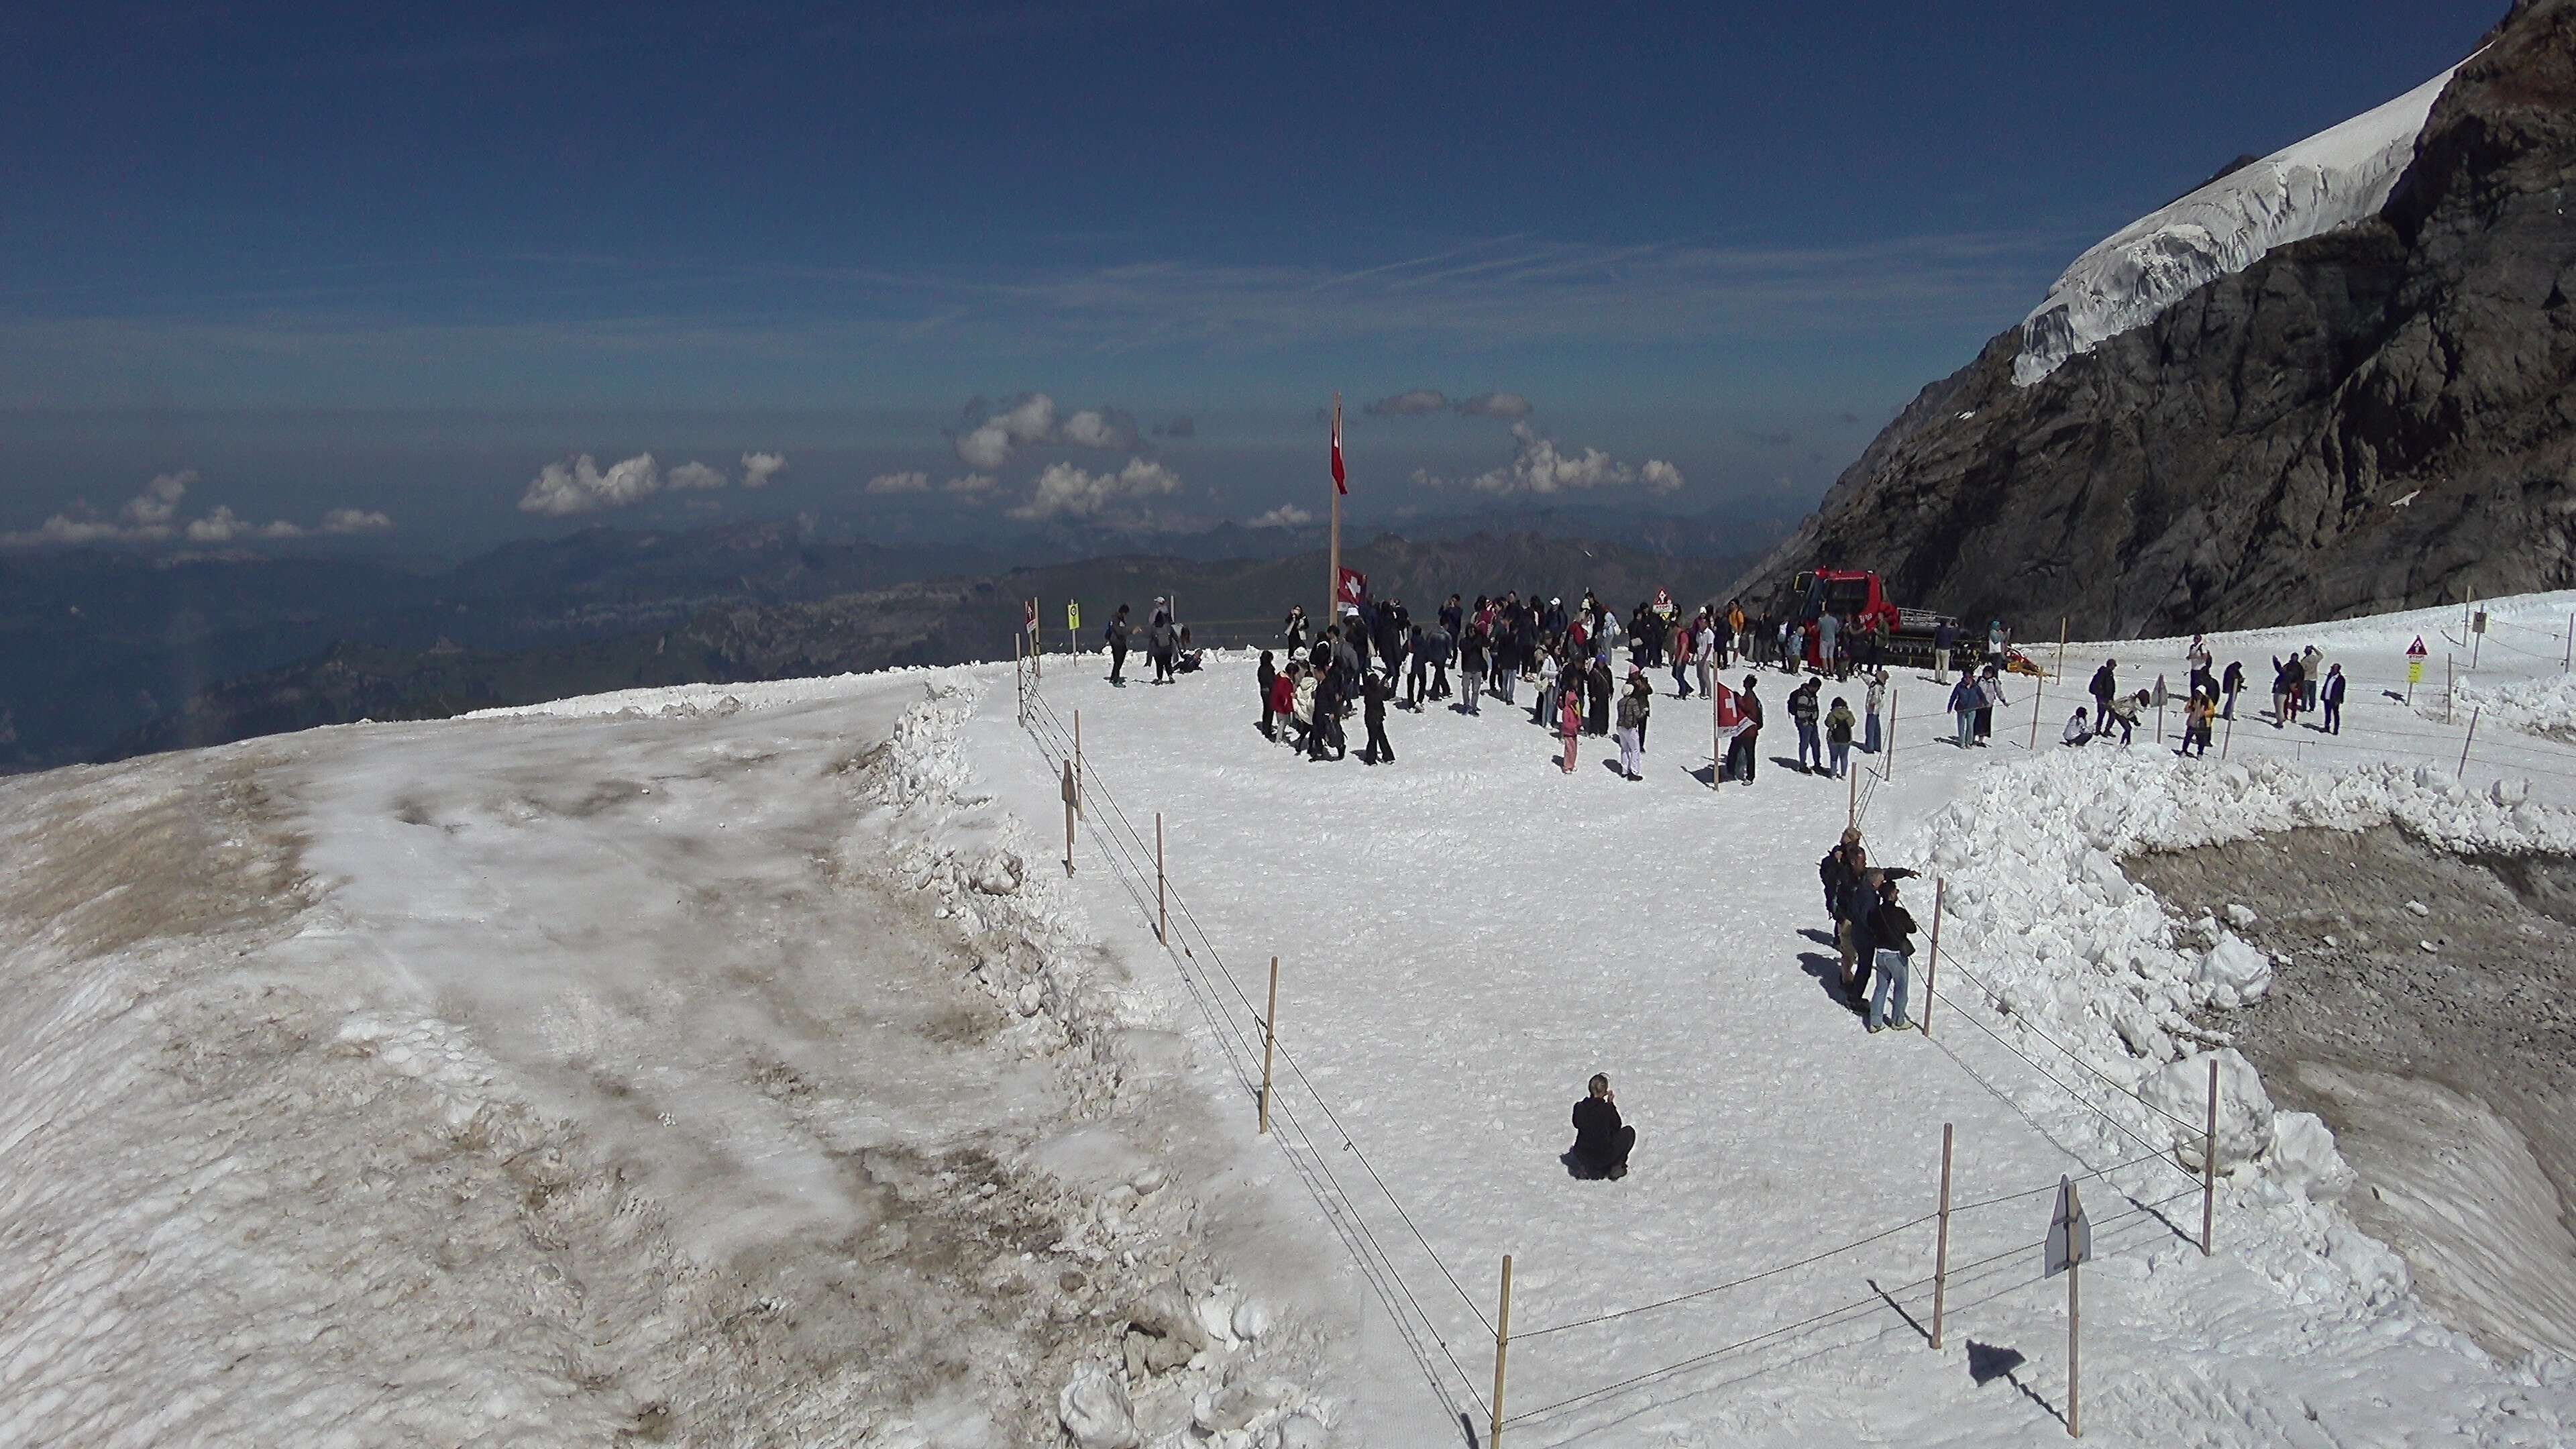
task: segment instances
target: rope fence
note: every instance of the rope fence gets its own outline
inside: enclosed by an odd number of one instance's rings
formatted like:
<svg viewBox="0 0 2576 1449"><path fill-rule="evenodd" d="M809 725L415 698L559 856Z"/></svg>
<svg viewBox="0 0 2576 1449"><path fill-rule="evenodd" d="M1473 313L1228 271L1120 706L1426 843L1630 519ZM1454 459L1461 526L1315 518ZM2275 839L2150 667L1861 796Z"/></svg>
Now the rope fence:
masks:
<svg viewBox="0 0 2576 1449"><path fill-rule="evenodd" d="M2002 1193L1962 1205L1948 1204L1948 1140L1945 1132L1941 1211L1916 1216L1828 1249L1648 1302L1515 1332L1500 1330L1452 1269L1235 974L1151 844L1080 747L1079 721L1067 722L1024 668L1018 680L1024 726L1044 759L1072 783L1066 803L1071 823L1088 836L1152 929L1213 1027L1237 1077L1287 1124L1279 1146L1389 1309L1446 1408L1462 1414L1451 1384L1422 1346L1427 1337L1471 1403L1500 1431L1671 1377L1746 1349L1815 1328L1968 1274L2039 1245L2028 1243L1729 1342L1657 1369L1519 1413L1502 1413L1504 1346L1568 1334L1697 1302L1834 1260L1939 1221L1945 1245L1950 1220L2062 1191L2059 1183ZM1311 1108L1356 1163L1490 1342L1496 1356L1495 1396L1489 1401L1383 1240L1293 1103L1274 1095L1266 1068L1256 1080L1249 1058L1274 1049ZM2116 1223L2212 1188L2205 1177L2181 1166L2170 1146L2158 1147L1991 1028L1957 999L1926 988L2033 1070L2147 1151L2141 1155L2065 1177L2076 1182L2104 1180L2157 1158L2195 1179L2194 1187L2148 1205L2123 1192L2133 1208L2104 1222ZM2134 1103L2198 1140L2206 1131L2145 1101L2069 1047L2024 1022L2027 1029ZM1240 1013L1199 981L1200 952L1236 999ZM2001 1008L1991 986L1953 961L1946 964ZM1499 1317L1509 1322L1508 1258ZM1096 797L1106 814L1087 808Z"/></svg>

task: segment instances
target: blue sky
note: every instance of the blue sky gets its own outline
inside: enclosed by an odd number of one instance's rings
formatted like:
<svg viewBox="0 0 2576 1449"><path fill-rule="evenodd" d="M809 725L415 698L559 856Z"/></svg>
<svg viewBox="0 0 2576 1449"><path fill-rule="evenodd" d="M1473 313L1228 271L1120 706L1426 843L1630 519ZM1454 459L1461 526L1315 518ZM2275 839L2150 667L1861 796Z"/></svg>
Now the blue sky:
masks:
<svg viewBox="0 0 2576 1449"><path fill-rule="evenodd" d="M1654 506L1695 510L1750 496L1812 496L1907 396L2018 319L2077 250L2243 154L2268 151L2400 93L2464 55L2501 4L1631 6L970 4L931 6L440 5L394 21L343 6L22 6L0 12L0 368L0 525L21 530L83 498L104 519L153 476L195 469L188 503L310 521L332 506L384 511L421 548L601 520L653 521L792 508L934 528L1027 510L1049 465L1096 484L1141 458L1178 481L1126 501L1177 521L1249 516L1313 494L1314 408L1337 388L1356 405L1419 389L1527 398L1527 417L1353 413L1349 439L1370 508L1489 496L1413 482L1511 474L1543 440L1559 465L1597 448L1612 470L1673 463L1681 488L1622 485ZM521 508L544 465L592 453L601 469L649 449L662 485L631 506L557 515ZM1029 393L1049 398L1057 424L978 471L959 438ZM738 486L760 452L789 459L757 497ZM726 489L668 486L690 460L728 474ZM1082 447L1064 421L1089 410L1111 424Z"/></svg>

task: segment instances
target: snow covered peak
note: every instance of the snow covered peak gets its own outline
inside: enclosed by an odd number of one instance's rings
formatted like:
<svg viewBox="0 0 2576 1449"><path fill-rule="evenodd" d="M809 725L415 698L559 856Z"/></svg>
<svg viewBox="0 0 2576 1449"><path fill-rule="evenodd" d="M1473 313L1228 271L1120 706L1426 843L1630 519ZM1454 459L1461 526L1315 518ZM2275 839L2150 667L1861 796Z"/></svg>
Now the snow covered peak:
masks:
<svg viewBox="0 0 2576 1449"><path fill-rule="evenodd" d="M2188 293L2217 277L2244 269L2276 247L2337 230L2379 213L2414 154L2416 141L2455 67L2391 101L2238 169L2137 220L2083 253L2062 273L2041 305L2022 323L2023 347L2014 364L2014 384L2028 387L2106 339L2145 324Z"/></svg>

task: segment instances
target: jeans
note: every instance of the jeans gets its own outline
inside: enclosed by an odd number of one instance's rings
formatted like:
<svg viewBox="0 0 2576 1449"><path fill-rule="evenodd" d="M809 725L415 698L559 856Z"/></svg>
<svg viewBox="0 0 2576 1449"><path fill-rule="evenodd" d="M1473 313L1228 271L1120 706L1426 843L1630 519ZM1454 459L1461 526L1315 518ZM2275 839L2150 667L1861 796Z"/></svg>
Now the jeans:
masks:
<svg viewBox="0 0 2576 1449"><path fill-rule="evenodd" d="M1797 721L1798 742L1797 747L1797 759L1801 768L1810 769L1821 768L1823 763L1822 745L1817 725L1810 721Z"/></svg>
<svg viewBox="0 0 2576 1449"><path fill-rule="evenodd" d="M1883 744L1881 715L1872 712L1866 718L1865 727L1864 752L1875 755L1882 750Z"/></svg>
<svg viewBox="0 0 2576 1449"><path fill-rule="evenodd" d="M1471 716L1479 713L1479 699L1483 674L1481 669L1469 668L1461 670L1462 701L1465 712Z"/></svg>
<svg viewBox="0 0 2576 1449"><path fill-rule="evenodd" d="M1892 1023L1886 1013L1892 988L1894 1011L1892 1024L1901 1029L1909 1028L1908 1003L1910 956L1894 950L1881 949L1875 953L1876 980L1872 988L1868 1022L1873 1029Z"/></svg>
<svg viewBox="0 0 2576 1449"><path fill-rule="evenodd" d="M2329 701L2324 704L2324 725L2327 733L2339 735L2342 710L2342 701Z"/></svg>
<svg viewBox="0 0 2576 1449"><path fill-rule="evenodd" d="M1494 680L1495 689L1492 691L1506 706L1514 704L1514 685L1517 672L1516 667L1506 667L1498 670Z"/></svg>
<svg viewBox="0 0 2576 1449"><path fill-rule="evenodd" d="M1688 661L1677 658L1670 667L1675 684L1677 697L1691 698L1692 688L1687 677Z"/></svg>
<svg viewBox="0 0 2576 1449"><path fill-rule="evenodd" d="M1836 778L1843 778L1847 771L1851 746L1848 740L1829 741L1830 773Z"/></svg>
<svg viewBox="0 0 2576 1449"><path fill-rule="evenodd" d="M1967 748L1972 744L1974 723L1974 709L1962 709L1956 711L1957 727L1956 743L1961 748Z"/></svg>

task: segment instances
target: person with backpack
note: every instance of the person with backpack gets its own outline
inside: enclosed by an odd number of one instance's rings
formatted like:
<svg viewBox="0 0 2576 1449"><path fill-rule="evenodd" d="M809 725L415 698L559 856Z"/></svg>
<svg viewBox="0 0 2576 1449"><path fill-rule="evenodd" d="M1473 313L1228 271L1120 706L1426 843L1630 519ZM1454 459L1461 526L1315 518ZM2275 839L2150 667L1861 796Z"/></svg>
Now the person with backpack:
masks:
<svg viewBox="0 0 2576 1449"><path fill-rule="evenodd" d="M1877 977L1868 1012L1868 1028L1873 1034L1892 1026L1900 1031L1912 1028L1908 1012L1908 996L1915 921L1900 903L1896 873L1888 872L1877 882L1877 900L1867 919ZM1891 994L1893 998L1893 1015L1889 1011Z"/></svg>
<svg viewBox="0 0 2576 1449"><path fill-rule="evenodd" d="M1104 629L1104 639L1113 662L1108 681L1115 687L1124 687L1123 664L1131 646L1130 626L1128 622L1129 606L1121 603Z"/></svg>
<svg viewBox="0 0 2576 1449"><path fill-rule="evenodd" d="M1590 1079L1586 1097L1576 1104L1571 1115L1576 1139L1569 1153L1578 1174L1592 1180L1619 1180L1627 1176L1636 1138L1635 1127L1623 1124L1607 1075L1597 1074Z"/></svg>
<svg viewBox="0 0 2576 1449"><path fill-rule="evenodd" d="M1274 716L1271 709L1271 701L1278 675L1272 651L1263 649L1260 654L1256 675L1257 689L1261 710L1258 728L1265 739L1275 739Z"/></svg>
<svg viewBox="0 0 2576 1449"><path fill-rule="evenodd" d="M1643 732L1651 706L1651 685L1641 670L1632 674L1629 688L1617 705L1617 736L1621 752L1622 772L1632 782L1643 778L1637 767L1643 751Z"/></svg>
<svg viewBox="0 0 2576 1449"><path fill-rule="evenodd" d="M1848 760L1857 721L1844 698L1836 695L1823 720L1829 761L1829 774L1834 778L1844 778L1848 768Z"/></svg>
<svg viewBox="0 0 2576 1449"><path fill-rule="evenodd" d="M1797 733L1797 767L1802 773L1811 775L1820 771L1824 761L1819 729L1821 711L1818 702L1822 682L1820 677L1813 677L1789 695L1788 709Z"/></svg>
<svg viewBox="0 0 2576 1449"><path fill-rule="evenodd" d="M2111 714L2111 702L2118 693L2115 674L2116 659L2106 659L2091 678L2089 691L2096 705L2093 729L2098 733L2107 729Z"/></svg>
<svg viewBox="0 0 2576 1449"><path fill-rule="evenodd" d="M1392 682L1383 670L1372 669L1366 676L1363 686L1364 715L1366 742L1360 758L1364 764L1394 763L1395 754L1385 732L1386 707L1393 692Z"/></svg>
<svg viewBox="0 0 2576 1449"><path fill-rule="evenodd" d="M1756 776L1758 738L1764 719L1764 710L1756 692L1757 676L1749 674L1743 677L1741 691L1734 696L1733 702L1741 723L1728 741L1722 778L1739 780L1750 788Z"/></svg>

